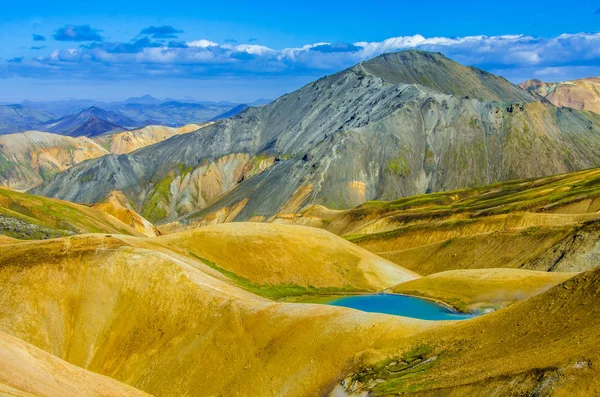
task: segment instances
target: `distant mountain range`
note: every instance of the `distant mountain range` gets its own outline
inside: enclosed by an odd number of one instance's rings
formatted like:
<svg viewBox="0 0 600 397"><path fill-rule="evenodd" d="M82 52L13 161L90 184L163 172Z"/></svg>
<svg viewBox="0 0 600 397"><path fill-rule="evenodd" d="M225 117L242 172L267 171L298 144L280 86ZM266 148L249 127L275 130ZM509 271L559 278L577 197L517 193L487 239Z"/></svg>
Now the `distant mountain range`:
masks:
<svg viewBox="0 0 600 397"><path fill-rule="evenodd" d="M95 137L110 132L134 128L140 125L134 120L115 112L109 111L96 107L91 107L73 115L65 116L57 120L52 120L41 125L39 129L46 131L68 136L82 136Z"/></svg>
<svg viewBox="0 0 600 397"><path fill-rule="evenodd" d="M247 108L248 105L223 102L210 102L200 103L182 102L173 100L163 101L145 94L145 97L130 98L123 102L105 103L90 101L24 102L24 104L0 106L0 135L5 134L35 130L51 132L72 136L97 136L102 134L150 125L160 125L176 127L194 123L202 123L207 121L230 117Z"/></svg>
<svg viewBox="0 0 600 397"><path fill-rule="evenodd" d="M549 175L600 166L600 115L557 107L497 76L476 68L463 66L439 54L420 51L404 51L380 56L309 84L266 105L247 109L236 117L221 120L196 132L178 136L126 155L110 155L83 163L57 175L53 180L34 189L34 193L85 203L96 203L112 192L121 192L143 216L152 221L164 223L169 221L215 223L236 220L266 221L276 215L292 216L311 203L334 209L347 209L370 200L390 200L417 194L477 186L508 180Z"/></svg>
<svg viewBox="0 0 600 397"><path fill-rule="evenodd" d="M54 117L52 114L46 111L29 107L22 105L5 105L0 107L0 135L10 133L24 131L31 128L32 126L41 124L50 120Z"/></svg>
<svg viewBox="0 0 600 397"><path fill-rule="evenodd" d="M561 106L568 107L580 110L586 110L600 114L600 77L593 77L589 78L563 82L548 83L537 80L529 80L522 83L519 86L524 89L548 100L556 106Z"/></svg>

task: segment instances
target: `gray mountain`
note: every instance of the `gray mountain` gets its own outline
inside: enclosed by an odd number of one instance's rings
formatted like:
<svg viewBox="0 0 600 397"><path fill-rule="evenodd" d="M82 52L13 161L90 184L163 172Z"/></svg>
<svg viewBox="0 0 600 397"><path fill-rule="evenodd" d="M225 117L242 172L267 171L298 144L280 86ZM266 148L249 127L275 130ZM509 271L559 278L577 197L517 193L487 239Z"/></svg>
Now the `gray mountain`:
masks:
<svg viewBox="0 0 600 397"><path fill-rule="evenodd" d="M73 137L82 136L93 137L114 131L121 131L124 129L139 126L141 125L134 120L115 112L109 111L93 106L76 114L65 116L59 119L49 121L41 125L39 129L45 131Z"/></svg>
<svg viewBox="0 0 600 397"><path fill-rule="evenodd" d="M183 221L222 222L236 220L264 220L276 214L293 214L312 202L332 208L350 208L368 200L390 200L405 196L487 184L499 181L548 175L600 166L600 116L543 103L506 80L475 68L465 67L439 54L419 51L406 51L383 55L317 81L261 107L248 109L234 117L219 121L196 132L175 137L126 155L105 157L80 164L60 174L53 181L33 189L34 193L85 203L98 202L115 190L124 193L144 216L156 222Z"/></svg>
<svg viewBox="0 0 600 397"><path fill-rule="evenodd" d="M215 117L208 121L215 121L235 116L236 115L249 108L249 105L245 104L240 104L225 112Z"/></svg>
<svg viewBox="0 0 600 397"><path fill-rule="evenodd" d="M0 135L24 131L29 130L36 126L53 118L54 117L51 113L41 110L18 104L0 106Z"/></svg>

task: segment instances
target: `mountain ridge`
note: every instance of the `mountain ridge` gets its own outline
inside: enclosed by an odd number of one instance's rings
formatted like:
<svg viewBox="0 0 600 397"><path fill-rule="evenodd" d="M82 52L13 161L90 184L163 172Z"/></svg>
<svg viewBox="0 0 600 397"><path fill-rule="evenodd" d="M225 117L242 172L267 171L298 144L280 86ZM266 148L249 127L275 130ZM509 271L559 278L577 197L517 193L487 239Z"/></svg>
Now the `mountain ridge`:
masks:
<svg viewBox="0 0 600 397"><path fill-rule="evenodd" d="M232 208L240 208L234 220L267 220L275 214L298 211L308 204L322 204L333 209L350 208L369 200L389 200L416 194L487 184L492 182L573 171L600 165L600 135L600 118L587 113L558 108L541 102L507 81L459 64L444 57L418 51L409 51L395 57L385 55L315 81L264 106L248 109L238 116L220 121L197 132L172 138L127 156L103 158L69 170L50 183L35 189L36 193L87 203L99 202L110 191L122 191L149 220L163 223L187 216L196 219L209 217ZM461 81L476 81L454 96L414 82L418 77L433 88L443 83L449 91L452 87L435 70L447 70ZM416 59L406 71L400 66L385 76L381 64L402 63L404 58ZM412 76L409 84L395 84L365 71L365 66L390 80L406 75ZM480 100L474 96L491 99L524 100L517 102L499 102ZM265 159L271 159L257 169L256 164ZM224 178L228 183L216 185L218 178ZM428 69L429 62L438 66Z"/></svg>

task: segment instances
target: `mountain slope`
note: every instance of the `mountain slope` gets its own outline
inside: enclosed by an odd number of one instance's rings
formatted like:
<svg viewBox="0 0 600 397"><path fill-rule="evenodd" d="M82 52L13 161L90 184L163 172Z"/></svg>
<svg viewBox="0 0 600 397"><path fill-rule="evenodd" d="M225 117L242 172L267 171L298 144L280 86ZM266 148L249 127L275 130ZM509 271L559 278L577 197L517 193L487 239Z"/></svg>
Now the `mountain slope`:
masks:
<svg viewBox="0 0 600 397"><path fill-rule="evenodd" d="M371 201L351 210L333 211L320 206L313 206L293 216L278 216L270 221L277 223L307 225L323 228L345 237L352 242L400 265L424 275L458 269L509 268L564 272L583 271L597 266L600 260L600 213L600 168L535 179L512 181L474 188L415 196L389 202Z"/></svg>
<svg viewBox="0 0 600 397"><path fill-rule="evenodd" d="M0 136L0 185L7 186L17 189L28 189L52 177L57 173L85 160L102 156L109 153L90 139L83 137L75 138L37 131L27 131L27 132Z"/></svg>
<svg viewBox="0 0 600 397"><path fill-rule="evenodd" d="M0 106L0 135L14 133L28 130L42 123L46 122L54 117L53 115L45 111L21 105L6 105L4 106Z"/></svg>
<svg viewBox="0 0 600 397"><path fill-rule="evenodd" d="M0 187L0 236L6 236L19 239L44 239L84 233L113 233L137 236L144 236L145 234L126 224L109 214L89 207L53 199L21 193Z"/></svg>
<svg viewBox="0 0 600 397"><path fill-rule="evenodd" d="M600 77L591 77L572 81L551 83L547 83L536 80L531 80L518 84L521 88L545 98L555 105L560 106L568 107L580 110L585 110L600 114Z"/></svg>
<svg viewBox="0 0 600 397"><path fill-rule="evenodd" d="M93 106L74 115L65 116L57 120L52 120L41 125L40 129L68 136L83 136L94 137L115 130L121 130L125 127L133 127L139 124L133 120L120 114Z"/></svg>
<svg viewBox="0 0 600 397"><path fill-rule="evenodd" d="M369 200L389 200L421 193L447 190L519 178L540 176L600 166L600 116L538 102L531 96L505 80L474 69L463 67L441 55L409 50L396 56L385 55L314 82L265 106L248 109L238 116L218 122L199 131L174 138L125 156L103 158L69 170L34 192L75 201L90 203L100 201L109 191L122 191L143 215L155 222L164 222L187 216L184 222L203 221L237 207L235 220L266 220L276 214L297 212L308 204L322 204L333 209L350 208ZM206 192L202 185L212 170L218 170L219 177L228 181ZM259 171L239 172L240 167L249 167L264 158L273 159ZM217 166L243 156L248 159L224 169ZM76 182L83 176L90 179L84 186ZM397 83L406 77L408 83Z"/></svg>
<svg viewBox="0 0 600 397"><path fill-rule="evenodd" d="M600 285L600 268L577 276L535 297L473 320L460 322L452 326L426 332L413 339L413 350L404 349L403 354L391 354L383 360L357 370L346 378L344 385L338 385L338 391L346 390L350 396L368 395L373 396L480 396L495 395L580 396L597 395L600 391L597 363L600 356L597 346L600 341L600 307L597 303L597 292Z"/></svg>
<svg viewBox="0 0 600 397"><path fill-rule="evenodd" d="M188 133L200 129L206 125L190 124L177 128L155 125L151 125L135 130L127 131L111 134L101 136L94 139L97 143L110 152L116 154L124 154L132 152L140 148L160 142L173 136Z"/></svg>

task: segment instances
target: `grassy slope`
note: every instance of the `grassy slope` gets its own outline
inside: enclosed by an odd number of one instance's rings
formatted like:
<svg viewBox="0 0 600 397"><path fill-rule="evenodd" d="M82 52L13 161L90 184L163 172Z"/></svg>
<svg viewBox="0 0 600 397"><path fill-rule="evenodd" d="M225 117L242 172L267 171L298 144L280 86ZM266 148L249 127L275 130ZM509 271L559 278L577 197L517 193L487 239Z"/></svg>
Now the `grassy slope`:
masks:
<svg viewBox="0 0 600 397"><path fill-rule="evenodd" d="M500 395L555 395L559 396L586 395L597 395L600 391L600 383L596 363L600 356L597 346L600 341L600 307L597 303L597 292L600 285L600 268L577 276L535 297L482 317L426 333L415 339L413 349L401 353L355 373L352 378L363 381L366 389L371 389L373 396L394 394L428 396Z"/></svg>
<svg viewBox="0 0 600 397"><path fill-rule="evenodd" d="M456 308L462 311L471 311L479 309L503 307L541 293L577 274L575 273L543 272L515 269L477 269L473 270L457 270L438 273L418 279L402 283L391 288L389 292L421 296L449 303Z"/></svg>
<svg viewBox="0 0 600 397"><path fill-rule="evenodd" d="M47 237L58 237L76 233L114 233L141 236L141 233L110 215L92 208L64 201L37 196L5 189L0 187L0 215L2 231L0 233L6 236L22 239L38 239Z"/></svg>
<svg viewBox="0 0 600 397"><path fill-rule="evenodd" d="M185 255L191 255L236 280L238 284L258 294L274 298L293 295L335 292L378 291L397 283L393 280L408 281L419 276L359 248L328 232L312 228L255 223L235 223L218 225L159 237L153 242Z"/></svg>
<svg viewBox="0 0 600 397"><path fill-rule="evenodd" d="M347 239L404 267L425 275L447 270L470 268L519 267L542 270L578 271L588 269L595 264L579 255L579 260L563 264L565 255L571 255L568 251L554 262L547 260L542 264L537 257L547 254L548 249L564 241L584 239L594 240L600 208L600 169L585 171L530 180L515 181L469 189L410 197L392 202L369 202L352 210L335 212L329 212L320 207L308 208L300 217L293 219L275 219L280 223L302 223L324 228L337 234L344 235ZM586 248L592 249L590 242Z"/></svg>

